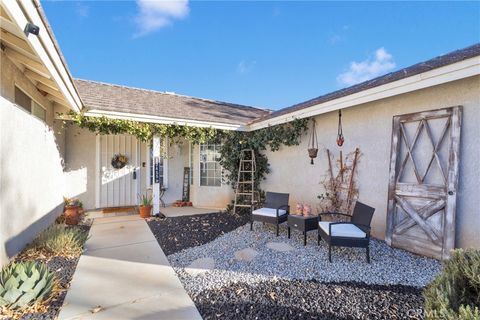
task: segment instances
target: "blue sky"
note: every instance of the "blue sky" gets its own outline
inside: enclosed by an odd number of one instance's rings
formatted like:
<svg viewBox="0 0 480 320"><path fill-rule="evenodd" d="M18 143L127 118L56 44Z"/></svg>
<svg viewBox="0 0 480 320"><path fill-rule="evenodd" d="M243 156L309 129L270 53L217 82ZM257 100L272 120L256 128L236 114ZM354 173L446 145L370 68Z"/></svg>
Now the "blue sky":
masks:
<svg viewBox="0 0 480 320"><path fill-rule="evenodd" d="M274 109L285 107L350 85L475 43L480 41L480 2L348 2L200 1L152 2L140 0L136 1L42 1L44 8L71 71L75 77L225 101Z"/></svg>

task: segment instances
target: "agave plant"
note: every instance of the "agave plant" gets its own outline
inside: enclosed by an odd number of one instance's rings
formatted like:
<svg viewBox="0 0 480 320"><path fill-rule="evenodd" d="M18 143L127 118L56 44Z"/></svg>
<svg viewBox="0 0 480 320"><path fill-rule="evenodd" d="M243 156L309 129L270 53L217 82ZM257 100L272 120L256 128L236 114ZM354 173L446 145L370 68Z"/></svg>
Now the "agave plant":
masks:
<svg viewBox="0 0 480 320"><path fill-rule="evenodd" d="M49 271L45 264L33 261L28 262L12 263L2 268L0 275L0 307L5 307L9 309L16 309L25 307L30 304L47 298L54 286L54 273Z"/></svg>

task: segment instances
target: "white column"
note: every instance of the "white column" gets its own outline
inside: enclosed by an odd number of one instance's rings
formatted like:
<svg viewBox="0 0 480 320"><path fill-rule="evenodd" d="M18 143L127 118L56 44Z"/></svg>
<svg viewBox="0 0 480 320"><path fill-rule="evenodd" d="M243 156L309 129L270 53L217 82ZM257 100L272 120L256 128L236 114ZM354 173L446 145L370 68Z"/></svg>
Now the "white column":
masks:
<svg viewBox="0 0 480 320"><path fill-rule="evenodd" d="M153 162L154 166L153 186L152 184L153 192L153 214L158 214L160 211L160 200L159 196L160 188L159 166L161 154L161 137L157 136L153 136L153 146L152 144L153 151Z"/></svg>

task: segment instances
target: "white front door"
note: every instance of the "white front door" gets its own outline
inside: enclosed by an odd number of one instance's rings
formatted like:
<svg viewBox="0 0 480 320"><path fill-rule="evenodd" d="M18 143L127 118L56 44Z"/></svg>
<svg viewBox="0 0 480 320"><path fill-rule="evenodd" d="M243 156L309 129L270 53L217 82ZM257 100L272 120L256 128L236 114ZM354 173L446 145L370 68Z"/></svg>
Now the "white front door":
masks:
<svg viewBox="0 0 480 320"><path fill-rule="evenodd" d="M103 208L110 207L115 207L132 206L137 204L137 194L139 190L140 176L140 143L135 137L128 135L102 135L99 139L98 153L99 169L99 186L98 191L99 207ZM115 155L121 155L127 157L126 165L121 168L115 168L111 161Z"/></svg>

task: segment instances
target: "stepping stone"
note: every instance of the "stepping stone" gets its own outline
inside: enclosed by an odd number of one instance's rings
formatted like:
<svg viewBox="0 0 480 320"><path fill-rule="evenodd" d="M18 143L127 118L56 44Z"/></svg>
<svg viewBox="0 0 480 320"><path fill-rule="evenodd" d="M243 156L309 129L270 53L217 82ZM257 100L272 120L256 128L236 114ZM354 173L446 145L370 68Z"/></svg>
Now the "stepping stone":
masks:
<svg viewBox="0 0 480 320"><path fill-rule="evenodd" d="M235 257L238 261L242 261L249 262L253 260L259 253L255 250L251 248L247 248L235 252Z"/></svg>
<svg viewBox="0 0 480 320"><path fill-rule="evenodd" d="M185 270L189 275L194 276L200 275L205 273L215 268L215 260L212 258L200 258L195 260L189 265L189 266L185 268Z"/></svg>
<svg viewBox="0 0 480 320"><path fill-rule="evenodd" d="M288 252L294 250L294 247L286 243L282 242L268 242L266 245L268 248L276 251L283 252Z"/></svg>

